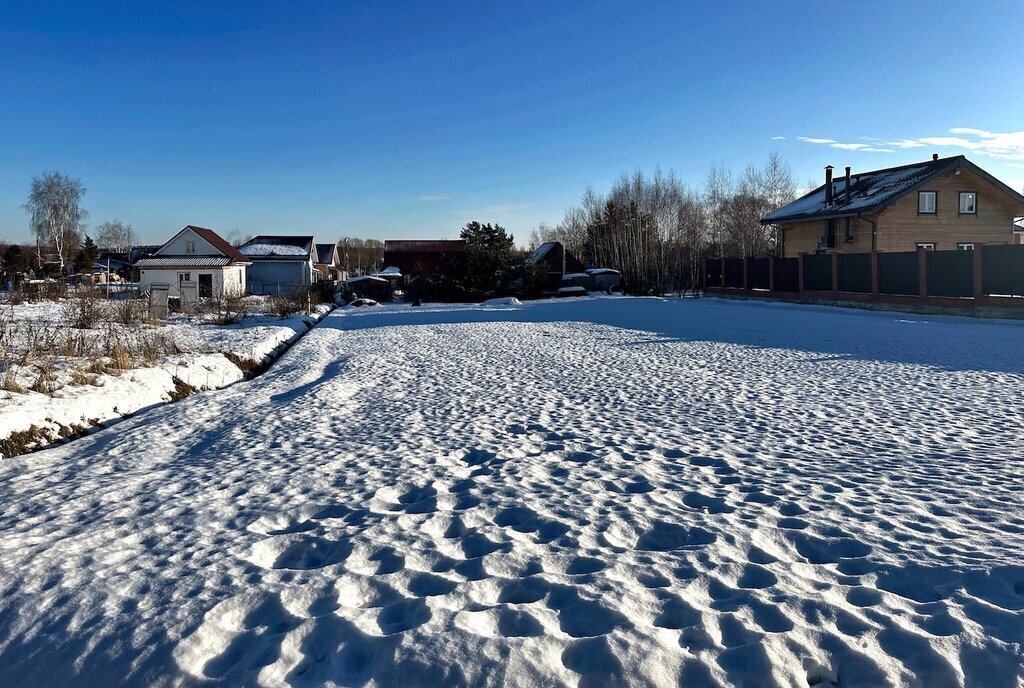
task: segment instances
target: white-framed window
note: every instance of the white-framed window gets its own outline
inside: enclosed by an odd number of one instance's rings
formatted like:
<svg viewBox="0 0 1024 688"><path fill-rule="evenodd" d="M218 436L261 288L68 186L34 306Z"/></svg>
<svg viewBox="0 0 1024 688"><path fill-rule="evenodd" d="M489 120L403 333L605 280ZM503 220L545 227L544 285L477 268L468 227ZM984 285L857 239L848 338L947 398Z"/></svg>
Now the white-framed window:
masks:
<svg viewBox="0 0 1024 688"><path fill-rule="evenodd" d="M977 205L976 192L959 192L959 214L977 214Z"/></svg>
<svg viewBox="0 0 1024 688"><path fill-rule="evenodd" d="M972 242L961 242L957 244L957 250L968 251L973 251L976 245Z"/></svg>
<svg viewBox="0 0 1024 688"><path fill-rule="evenodd" d="M935 251L935 242L916 242L916 250Z"/></svg>
<svg viewBox="0 0 1024 688"><path fill-rule="evenodd" d="M186 254L191 255L195 254L195 241L186 241Z"/></svg>
<svg viewBox="0 0 1024 688"><path fill-rule="evenodd" d="M186 282L191 281L191 273L185 272L183 273L178 273L178 278L179 282Z"/></svg>
<svg viewBox="0 0 1024 688"><path fill-rule="evenodd" d="M918 214L937 214L937 192L933 191L919 191L918 196Z"/></svg>

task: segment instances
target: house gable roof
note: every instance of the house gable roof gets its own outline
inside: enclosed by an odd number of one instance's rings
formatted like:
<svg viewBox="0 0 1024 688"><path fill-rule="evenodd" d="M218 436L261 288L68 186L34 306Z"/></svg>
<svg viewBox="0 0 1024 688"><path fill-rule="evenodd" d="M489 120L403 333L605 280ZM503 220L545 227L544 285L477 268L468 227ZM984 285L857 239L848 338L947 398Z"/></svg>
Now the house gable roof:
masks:
<svg viewBox="0 0 1024 688"><path fill-rule="evenodd" d="M222 257L228 258L230 263L239 263L250 264L249 259L232 246L211 229L187 225L178 232L153 252L152 256L166 259L178 256L185 258L194 258L198 256L165 253L165 249L183 234L190 231L209 243Z"/></svg>
<svg viewBox="0 0 1024 688"><path fill-rule="evenodd" d="M451 252L464 252L466 249L466 240L386 240L384 243L384 251L391 253L414 252L438 253Z"/></svg>
<svg viewBox="0 0 1024 688"><path fill-rule="evenodd" d="M306 260L315 260L316 256L314 252L315 240L312 236L272 235L257 235L238 248L250 260L283 260L287 261Z"/></svg>
<svg viewBox="0 0 1024 688"><path fill-rule="evenodd" d="M861 173L851 175L850 199L845 196L845 177L834 178L832 182L834 202L830 205L825 204L825 185L820 186L809 193L763 218L761 224L777 224L785 222L804 221L876 213L891 205L934 177L959 168L968 169L1024 206L1024 197L961 155Z"/></svg>
<svg viewBox="0 0 1024 688"><path fill-rule="evenodd" d="M544 242L534 250L532 254L527 259L530 264L535 264L547 256L549 252L559 245L559 242Z"/></svg>
<svg viewBox="0 0 1024 688"><path fill-rule="evenodd" d="M331 243L317 243L316 248L317 258L316 262L319 264L333 265L338 262L338 249L337 244Z"/></svg>

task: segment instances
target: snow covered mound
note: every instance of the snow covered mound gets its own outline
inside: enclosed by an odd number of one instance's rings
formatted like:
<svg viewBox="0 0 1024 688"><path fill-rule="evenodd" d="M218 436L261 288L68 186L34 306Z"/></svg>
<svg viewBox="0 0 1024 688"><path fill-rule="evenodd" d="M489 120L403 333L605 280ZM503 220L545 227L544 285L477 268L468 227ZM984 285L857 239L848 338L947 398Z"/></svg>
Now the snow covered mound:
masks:
<svg viewBox="0 0 1024 688"><path fill-rule="evenodd" d="M400 686L1018 686L1024 661L1024 532L1019 395L1024 379L1020 324L734 302L624 299L531 302L516 310L457 307L340 310L329 316L262 377L147 413L63 447L0 463L0 685L165 685L170 684Z"/></svg>
<svg viewBox="0 0 1024 688"><path fill-rule="evenodd" d="M520 306L522 302L515 297L499 297L495 298L489 299L481 303L482 306Z"/></svg>

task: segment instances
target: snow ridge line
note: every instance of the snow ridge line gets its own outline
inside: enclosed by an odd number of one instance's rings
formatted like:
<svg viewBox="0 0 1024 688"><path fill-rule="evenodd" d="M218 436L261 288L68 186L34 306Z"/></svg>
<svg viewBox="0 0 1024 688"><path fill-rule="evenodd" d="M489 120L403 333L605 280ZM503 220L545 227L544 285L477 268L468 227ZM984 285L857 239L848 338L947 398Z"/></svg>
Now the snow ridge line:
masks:
<svg viewBox="0 0 1024 688"><path fill-rule="evenodd" d="M196 385L187 373L182 375L181 366L174 363L128 371L128 375L117 379L125 381L129 391L141 392L143 396L158 396L157 400L143 404L129 411L121 411L115 406L90 418L83 414L77 421L65 423L47 416L45 426L33 424L26 429L13 431L0 438L0 460L11 458L62 445L84 437L150 410L174 403L198 392L224 389L238 382L253 379L268 371L279 358L334 310L334 304L322 304L310 314L299 319L307 326L279 343L259 360L241 356L234 352L221 352L196 356L208 359L221 359L218 366L232 369L236 374L225 375L222 370L218 381L212 381L208 372L203 384Z"/></svg>

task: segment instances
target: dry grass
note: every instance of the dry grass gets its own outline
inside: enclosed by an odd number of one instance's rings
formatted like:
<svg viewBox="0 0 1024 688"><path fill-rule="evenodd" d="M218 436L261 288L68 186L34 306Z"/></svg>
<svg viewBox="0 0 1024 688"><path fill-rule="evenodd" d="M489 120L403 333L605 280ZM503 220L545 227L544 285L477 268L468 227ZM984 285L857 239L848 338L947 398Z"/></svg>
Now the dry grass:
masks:
<svg viewBox="0 0 1024 688"><path fill-rule="evenodd" d="M110 302L109 309L112 317L115 322L128 326L135 325L139 325L148 322L148 305L145 299L119 299Z"/></svg>
<svg viewBox="0 0 1024 688"><path fill-rule="evenodd" d="M44 358L37 365L38 375L36 379L29 388L30 391L46 394L50 394L58 388L53 370L53 363L51 358Z"/></svg>
<svg viewBox="0 0 1024 688"><path fill-rule="evenodd" d="M174 378L175 389L169 394L170 398L170 401L178 401L199 391L194 387L183 381L178 378Z"/></svg>
<svg viewBox="0 0 1024 688"><path fill-rule="evenodd" d="M5 364L3 374L0 378L0 390L17 393L25 393L26 389L18 383L16 373L17 369L13 365Z"/></svg>
<svg viewBox="0 0 1024 688"><path fill-rule="evenodd" d="M98 293L92 290L82 290L74 296L64 301L61 309L63 321L72 327L80 329L93 329L107 318L105 303Z"/></svg>
<svg viewBox="0 0 1024 688"><path fill-rule="evenodd" d="M305 312L306 308L306 300L282 295L277 295L270 298L268 304L268 311L280 318L285 318L293 315L298 312Z"/></svg>

